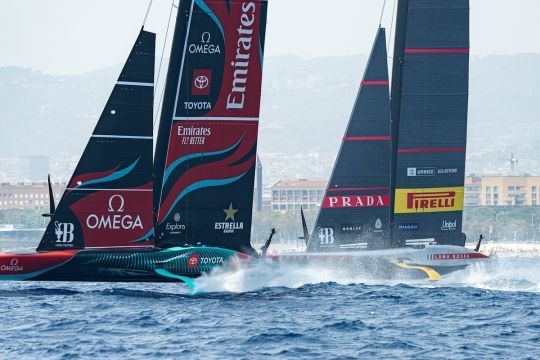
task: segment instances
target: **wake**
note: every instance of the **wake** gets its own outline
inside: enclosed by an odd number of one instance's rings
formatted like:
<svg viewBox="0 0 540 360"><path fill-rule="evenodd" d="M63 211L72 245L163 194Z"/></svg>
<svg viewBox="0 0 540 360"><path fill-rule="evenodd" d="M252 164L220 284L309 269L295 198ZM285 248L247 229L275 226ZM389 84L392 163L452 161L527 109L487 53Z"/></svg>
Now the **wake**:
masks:
<svg viewBox="0 0 540 360"><path fill-rule="evenodd" d="M369 269L346 269L326 268L319 265L315 266L282 263L270 264L259 263L251 266L227 272L222 270L218 270L198 278L195 282L194 293L226 292L239 293L256 291L267 288L284 287L295 289L305 285L327 283L335 283L341 285L349 285L353 284L394 286L402 284L414 287L471 287L497 291L509 291L540 292L540 258L498 258L487 262L475 264L466 269L443 276L441 281L434 283L427 280L385 279L378 279L370 275Z"/></svg>

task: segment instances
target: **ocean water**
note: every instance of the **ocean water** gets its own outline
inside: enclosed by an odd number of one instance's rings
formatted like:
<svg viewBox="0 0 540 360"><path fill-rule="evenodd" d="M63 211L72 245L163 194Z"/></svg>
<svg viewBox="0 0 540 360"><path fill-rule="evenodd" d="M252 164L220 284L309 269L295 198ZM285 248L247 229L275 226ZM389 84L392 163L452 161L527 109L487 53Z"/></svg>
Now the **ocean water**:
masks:
<svg viewBox="0 0 540 360"><path fill-rule="evenodd" d="M255 267L231 273L214 273L197 280L196 295L181 284L110 284L1 282L0 287L0 316L2 323L0 334L0 359L71 359L228 358L251 359L267 357L300 359L391 358L446 359L540 359L540 258L501 258L451 274L438 283L385 281L370 278L366 274L351 276L328 269L285 265L279 268Z"/></svg>

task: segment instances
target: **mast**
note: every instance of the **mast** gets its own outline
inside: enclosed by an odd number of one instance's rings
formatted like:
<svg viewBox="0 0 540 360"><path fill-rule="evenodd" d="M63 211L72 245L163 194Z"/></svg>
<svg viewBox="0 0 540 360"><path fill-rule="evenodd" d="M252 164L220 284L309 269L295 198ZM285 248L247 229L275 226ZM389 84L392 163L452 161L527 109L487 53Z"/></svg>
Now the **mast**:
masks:
<svg viewBox="0 0 540 360"><path fill-rule="evenodd" d="M395 221L395 212L394 208L395 200L396 176L397 152L399 133L399 126L401 103L401 97L402 77L406 35L408 7L409 7L409 0L398 0L398 7L396 19L392 73L391 92L391 131L392 141L391 164L391 200L390 223L390 243L392 248L397 246L394 233Z"/></svg>
<svg viewBox="0 0 540 360"><path fill-rule="evenodd" d="M387 248L389 235L390 190L390 161L391 149L389 87L385 30L381 27L377 33L353 109L329 182L308 246L308 251L336 251Z"/></svg>

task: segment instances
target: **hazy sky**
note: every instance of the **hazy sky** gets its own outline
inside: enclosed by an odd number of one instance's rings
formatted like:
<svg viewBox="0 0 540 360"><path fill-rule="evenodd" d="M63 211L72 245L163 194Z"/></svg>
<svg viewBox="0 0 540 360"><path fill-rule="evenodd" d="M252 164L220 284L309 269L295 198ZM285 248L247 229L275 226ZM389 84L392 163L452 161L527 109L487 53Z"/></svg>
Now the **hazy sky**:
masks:
<svg viewBox="0 0 540 360"><path fill-rule="evenodd" d="M53 74L76 74L124 62L141 25L149 0L0 0L0 66L15 65L29 67ZM267 33L267 55L294 54L306 57L368 53L377 27L383 0L270 0ZM540 20L540 0L471 0L471 52L477 55L527 53L540 53ZM158 53L161 48L166 26L171 0L155 0L146 29L158 33ZM390 17L394 0L387 0L386 16L383 25L390 26Z"/></svg>

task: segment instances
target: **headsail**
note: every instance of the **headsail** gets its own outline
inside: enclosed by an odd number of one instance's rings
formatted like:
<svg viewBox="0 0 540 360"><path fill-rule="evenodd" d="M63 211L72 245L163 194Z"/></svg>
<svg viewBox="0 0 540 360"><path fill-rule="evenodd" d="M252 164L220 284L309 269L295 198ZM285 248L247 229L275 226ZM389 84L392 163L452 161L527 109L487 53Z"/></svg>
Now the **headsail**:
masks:
<svg viewBox="0 0 540 360"><path fill-rule="evenodd" d="M242 1L212 0L189 0L181 2L177 19L154 163L156 177L154 206L158 208L156 234L158 246L191 245L204 244L252 253L250 235L259 110L261 91L262 63L267 4L266 0Z"/></svg>
<svg viewBox="0 0 540 360"><path fill-rule="evenodd" d="M152 143L155 42L155 34L141 30L135 44L69 183L40 243L38 250L80 249L86 247L104 247L152 245L153 225L152 200Z"/></svg>
<svg viewBox="0 0 540 360"><path fill-rule="evenodd" d="M373 249L388 246L390 207L390 155L391 151L389 86L385 30L379 28L374 44L346 132L330 179L329 184L308 245L308 251L326 250Z"/></svg>
<svg viewBox="0 0 540 360"><path fill-rule="evenodd" d="M435 240L439 244L464 245L465 237L462 233L462 219L468 99L469 45L469 0L400 0L398 11L397 30L394 55L392 94L392 117L396 141L394 145L394 174L395 194L393 222L394 246L413 245Z"/></svg>

